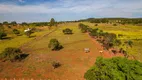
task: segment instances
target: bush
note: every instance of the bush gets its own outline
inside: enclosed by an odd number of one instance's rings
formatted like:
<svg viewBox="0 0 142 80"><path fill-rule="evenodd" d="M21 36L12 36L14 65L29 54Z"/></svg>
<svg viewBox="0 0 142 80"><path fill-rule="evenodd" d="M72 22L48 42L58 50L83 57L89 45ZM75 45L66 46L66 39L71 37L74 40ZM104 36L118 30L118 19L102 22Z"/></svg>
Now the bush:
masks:
<svg viewBox="0 0 142 80"><path fill-rule="evenodd" d="M16 29L13 29L13 33L17 35L21 34L20 33L20 31Z"/></svg>
<svg viewBox="0 0 142 80"><path fill-rule="evenodd" d="M98 24L95 24L95 26L98 26Z"/></svg>
<svg viewBox="0 0 142 80"><path fill-rule="evenodd" d="M113 26L117 26L117 24L113 24Z"/></svg>
<svg viewBox="0 0 142 80"><path fill-rule="evenodd" d="M80 28L82 33L86 33L88 31L89 27L88 25L85 25L81 23L79 25L79 30Z"/></svg>
<svg viewBox="0 0 142 80"><path fill-rule="evenodd" d="M27 35L30 39L30 36L33 32L30 30L26 32L25 31L25 35Z"/></svg>
<svg viewBox="0 0 142 80"><path fill-rule="evenodd" d="M0 32L0 39L4 39L2 38L8 35L4 32L2 31L0 31Z"/></svg>
<svg viewBox="0 0 142 80"><path fill-rule="evenodd" d="M86 78L86 80L142 80L142 63L137 61L138 60L129 60L125 58L115 57L111 59L104 59L100 57L101 58L97 58L95 65L85 73L84 78Z"/></svg>
<svg viewBox="0 0 142 80"><path fill-rule="evenodd" d="M15 48L10 47L6 48L0 55L0 58L3 59L13 61L20 59L20 53L22 53L22 52L19 48Z"/></svg>
<svg viewBox="0 0 142 80"><path fill-rule="evenodd" d="M55 62L52 63L52 65L54 69L60 67L62 65L58 62L53 61Z"/></svg>
<svg viewBox="0 0 142 80"><path fill-rule="evenodd" d="M48 45L48 47L52 50L59 50L63 48L62 45L60 45L59 41L56 39L51 39Z"/></svg>
<svg viewBox="0 0 142 80"><path fill-rule="evenodd" d="M68 28L67 28L63 30L63 33L66 34L72 34L72 30Z"/></svg>

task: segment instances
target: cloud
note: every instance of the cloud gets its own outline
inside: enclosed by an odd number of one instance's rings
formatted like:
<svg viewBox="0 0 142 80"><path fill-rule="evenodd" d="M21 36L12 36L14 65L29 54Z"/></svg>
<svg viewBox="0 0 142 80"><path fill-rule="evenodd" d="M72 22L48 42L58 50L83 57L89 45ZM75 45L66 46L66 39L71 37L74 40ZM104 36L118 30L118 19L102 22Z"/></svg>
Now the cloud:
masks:
<svg viewBox="0 0 142 80"><path fill-rule="evenodd" d="M59 20L63 19L64 20L68 20L84 18L91 17L138 17L136 16L142 17L141 12L142 14L142 0L58 0L52 1L50 0L45 2L42 0L43 2L42 2L39 0L39 4L37 1L38 4L32 4L32 2L30 2L31 4L26 0L17 0L20 2L25 5L16 4L12 4L8 3L9 4L0 3L0 16L1 14L5 14L5 16L1 19L5 20L7 19L11 20L14 19L18 21L19 19L18 17L17 19L10 16L9 14L11 14L14 16L18 15L21 16L21 21L22 19L27 20L23 17L27 17L27 16L33 20L37 20L33 17L31 17L28 15L34 14L32 15L36 14L35 18L36 17L37 17L42 20L43 16L41 18L41 14L42 14L47 18L51 17L49 16L55 17ZM44 18L43 20L45 20Z"/></svg>
<svg viewBox="0 0 142 80"><path fill-rule="evenodd" d="M96 9L102 8L108 6L105 4L100 4L102 5L98 4L92 4L92 1L85 1L87 0L83 1L78 1L77 3L73 3L76 1L72 0L64 0L62 1L58 1L54 3L51 4L50 2L40 4L36 5L24 5L24 6L12 4L0 4L0 13L63 13L63 12L67 13L65 12L70 13L70 12L73 13L71 12L78 13L91 11L92 12L94 10L98 10Z"/></svg>
<svg viewBox="0 0 142 80"><path fill-rule="evenodd" d="M18 0L19 2L24 3L26 1L22 0Z"/></svg>

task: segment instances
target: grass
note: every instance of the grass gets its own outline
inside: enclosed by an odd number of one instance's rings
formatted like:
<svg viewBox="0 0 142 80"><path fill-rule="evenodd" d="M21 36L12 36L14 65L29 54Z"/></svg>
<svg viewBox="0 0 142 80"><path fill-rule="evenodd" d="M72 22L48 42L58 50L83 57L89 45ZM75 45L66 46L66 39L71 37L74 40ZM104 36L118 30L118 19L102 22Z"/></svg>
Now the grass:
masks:
<svg viewBox="0 0 142 80"><path fill-rule="evenodd" d="M89 39L88 35L84 35L84 33L80 33L82 32L78 29L78 23L70 23L68 24L63 24L59 25L62 26L58 28L58 30L51 34L38 41L34 41L29 45L25 47L30 50L32 51L30 52L39 53L45 53L50 52L52 51L48 48L48 44L50 40L50 39L54 38L58 39L58 40L61 44L62 46L63 44L64 50L71 50L76 51L84 49L86 47L90 47L90 43L84 43L87 42L90 38ZM63 35L65 34L61 31L66 28L69 28L73 30L73 34L71 35Z"/></svg>
<svg viewBox="0 0 142 80"><path fill-rule="evenodd" d="M47 28L43 29L43 31L32 34L32 36L36 36L28 39L27 36L23 35L24 36L14 36L13 39L0 41L0 53L4 48L9 47L19 47L28 42L30 42L28 45L24 46L23 47L24 52L26 52L30 54L30 55L26 60L21 63L19 67L15 67L15 68L11 65L8 64L3 66L8 66L8 65L14 70L17 68L21 68L24 70L19 72L20 73L24 76L18 75L21 77L36 77L42 77L53 78L53 80L55 76L56 79L61 77L61 79L68 79L68 77L72 79L75 78L81 78L82 79L80 75L84 74L83 70L84 71L85 71L92 66L95 61L96 57L100 56L99 51L100 50L90 38L87 34L83 33L82 34L79 28L78 30L78 24L80 23L68 23L64 24L59 24L59 25L58 29L49 35L45 35L52 31L53 29L49 31ZM97 26L94 25L96 24L85 22L83 22L83 23L88 25L93 28L98 28L108 32L111 32L117 34L122 34L125 36L118 38L124 41L128 39L129 39L133 40L134 43L132 48L129 48L129 52L137 57L138 60L142 60L141 58L142 56L142 51L141 47L142 43L142 40L134 40L135 39L142 39L141 35L142 29L142 27L130 25L122 26L124 25L112 26L114 24L100 24ZM58 39L61 44L64 48L59 51L52 51L48 48L48 44L50 40L50 39L54 38ZM57 69L53 69L51 64L53 61L57 61L61 62L62 66ZM67 29L65 28L69 28L73 30L73 34L71 35L64 35L64 33L62 31L63 29ZM89 53L84 53L84 48L90 48L91 52ZM5 73L9 71L4 69L0 71L2 72L0 73ZM9 77L13 76L10 74L8 74ZM35 38L40 38L36 40ZM78 75L75 74L79 74L79 77L78 77Z"/></svg>
<svg viewBox="0 0 142 80"><path fill-rule="evenodd" d="M25 43L26 43L37 37L42 36L44 34L48 33L49 31L46 27L45 30L40 32L36 32L31 35L33 37L29 38L25 35L19 36L15 36L15 35L11 33L12 34L8 34L8 37L12 37L12 39L8 39L2 40L0 42L0 52L2 52L5 48L10 47L19 47Z"/></svg>
<svg viewBox="0 0 142 80"><path fill-rule="evenodd" d="M86 24L93 28L98 28L106 32L114 33L118 35L118 34L122 34L123 35L122 37L118 37L118 39L119 39L123 42L127 40L132 40L133 42L133 46L131 49L130 46L127 50L127 52L130 54L128 55L132 55L135 56L138 60L142 61L142 57L141 59L142 55L142 46L141 48L142 42L142 28L141 26L129 25L123 25L113 26L113 24L98 24L98 26L95 26L95 22L93 25L93 23L85 22L83 23ZM121 48L124 48L127 46L122 46L122 45L117 48L123 47Z"/></svg>

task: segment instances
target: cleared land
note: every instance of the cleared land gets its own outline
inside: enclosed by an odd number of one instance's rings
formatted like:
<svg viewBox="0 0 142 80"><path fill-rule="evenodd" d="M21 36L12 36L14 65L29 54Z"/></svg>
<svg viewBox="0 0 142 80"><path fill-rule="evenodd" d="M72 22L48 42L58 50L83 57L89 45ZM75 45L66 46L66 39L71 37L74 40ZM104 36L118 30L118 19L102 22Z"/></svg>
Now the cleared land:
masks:
<svg viewBox="0 0 142 80"><path fill-rule="evenodd" d="M52 80L58 79L62 80L63 79L67 79L71 80L74 79L78 79L82 80L85 72L94 64L96 57L100 56L99 51L100 50L94 43L90 37L86 34L81 33L77 26L78 26L78 23L72 24L73 23L69 24L63 24L59 26L62 26L57 29L59 30L57 30L52 33L48 35L45 35L49 33L47 33L42 37L38 39L31 40L30 43L28 42L23 46L21 47L23 51L30 54L23 62L15 62L14 64L9 62L6 62L2 64L0 64L1 68L0 77L8 77L6 78L12 77L22 78L21 77L27 78L31 77L38 78L45 78L54 79ZM64 47L62 50L58 51L50 51L48 47L49 40L52 38L55 38L59 40L59 41ZM62 30L67 27L68 27L72 29L74 34L72 35L64 35L62 31ZM62 64L60 68L54 69L51 65L51 63L54 61L58 61ZM90 53L86 53L84 52L84 48L90 48L91 52Z"/></svg>
<svg viewBox="0 0 142 80"><path fill-rule="evenodd" d="M57 30L53 29L49 31L47 28L44 29L45 31L37 33L34 34L38 34L41 33L40 35L30 39L31 40L25 41L28 39L26 36L19 36L24 38L22 40L26 42L24 42L18 45L14 46L13 44L8 44L11 45L13 47L20 47L20 45L23 52L30 54L24 61L20 62L15 62L13 63L9 62L5 62L0 64L0 77L3 78L21 78L21 77L26 79L27 78L33 78L37 79L44 78L54 80L58 80L56 79L63 80L83 80L84 73L93 65L97 57L102 55L98 52L103 49L102 48L98 43L87 34L81 33L81 32L78 28L78 23L67 23L63 24L60 24ZM59 41L63 46L64 47L62 50L58 51L51 51L48 47L49 40L52 38L55 38L59 40ZM109 32L114 31L118 31L122 30L121 27L101 24L98 26L97 27L99 28ZM62 30L66 28L69 28L73 30L73 34L71 35L64 35L62 31ZM61 67L57 68L58 69L53 69L52 64L53 61L58 61L62 64ZM102 56L109 58L113 56L112 54L107 51L105 51L105 52ZM91 53L86 53L84 52L84 48L90 48ZM0 46L5 45L10 42L12 43L10 39L9 41L5 40L7 41L6 43L0 42ZM90 27L95 28L94 24L85 22L87 23L84 24L88 24ZM18 37L14 39L16 39L17 40L11 39L14 40L13 43L17 41ZM138 48L141 45L137 45ZM106 26L111 26L109 27L104 27ZM135 41L133 46L135 46ZM127 30L127 28L126 27L125 29ZM138 29L136 30L141 30L139 29ZM126 32L124 31L123 31L121 32ZM130 29L129 27L128 28L129 29Z"/></svg>
<svg viewBox="0 0 142 80"><path fill-rule="evenodd" d="M132 40L133 42L132 48L128 48L127 50L130 56L131 55L135 57L135 59L136 59L140 61L142 61L142 46L141 48L142 42L142 28L141 26L129 25L121 25L117 24L117 26L113 26L113 24L98 24L98 26L95 26L95 23L91 23L85 22L83 23L86 24L93 28L98 28L106 32L114 33L118 35L118 34L122 34L124 36L118 37L117 38L119 39L123 42L128 40ZM121 47L125 49L127 47L125 46L121 45L118 47L116 48L120 48Z"/></svg>

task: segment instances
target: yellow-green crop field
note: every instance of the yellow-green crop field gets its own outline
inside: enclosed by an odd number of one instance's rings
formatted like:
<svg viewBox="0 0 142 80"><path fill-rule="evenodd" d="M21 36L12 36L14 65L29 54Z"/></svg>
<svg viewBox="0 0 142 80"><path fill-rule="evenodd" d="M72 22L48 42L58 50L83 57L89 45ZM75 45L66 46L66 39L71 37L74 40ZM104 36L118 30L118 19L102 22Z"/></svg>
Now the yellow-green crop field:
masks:
<svg viewBox="0 0 142 80"><path fill-rule="evenodd" d="M133 42L133 43L132 47L128 47L127 49L127 53L128 51L129 55L132 55L136 57L136 59L140 60L141 62L142 60L142 26L128 25L121 25L117 24L117 26L113 26L113 24L98 24L98 26L95 26L95 23L83 22L83 23L88 25L92 28L98 28L106 32L114 33L118 35L118 34L122 34L124 36L118 37L117 38L119 39L123 42L128 40L132 40ZM121 45L122 46L120 46L117 48L122 48L126 49L126 47Z"/></svg>

